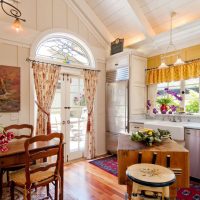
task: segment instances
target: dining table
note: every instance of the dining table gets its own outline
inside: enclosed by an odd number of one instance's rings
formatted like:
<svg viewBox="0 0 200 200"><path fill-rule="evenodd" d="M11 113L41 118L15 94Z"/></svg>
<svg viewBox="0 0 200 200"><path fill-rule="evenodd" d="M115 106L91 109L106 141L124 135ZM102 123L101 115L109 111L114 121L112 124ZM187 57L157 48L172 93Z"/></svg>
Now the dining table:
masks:
<svg viewBox="0 0 200 200"><path fill-rule="evenodd" d="M4 186L3 181L3 169L8 168L13 166L25 164L25 150L24 145L25 139L19 139L17 140L13 140L9 142L7 146L8 148L8 150L4 152L1 152L0 150L0 199L2 199L3 187ZM45 150L43 151L50 149L59 145L59 141L57 139L53 139L49 141L33 143L29 148L32 152L39 150ZM61 180L59 198L61 200L63 200L63 195L64 175L64 144L63 142L62 148L62 152L60 169L59 169Z"/></svg>

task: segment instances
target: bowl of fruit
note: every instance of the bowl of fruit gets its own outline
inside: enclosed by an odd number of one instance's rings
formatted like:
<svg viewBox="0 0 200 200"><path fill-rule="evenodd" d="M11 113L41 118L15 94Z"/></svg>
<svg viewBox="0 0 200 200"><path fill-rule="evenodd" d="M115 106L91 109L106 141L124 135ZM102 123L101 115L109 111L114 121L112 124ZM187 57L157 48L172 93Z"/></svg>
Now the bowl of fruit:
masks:
<svg viewBox="0 0 200 200"><path fill-rule="evenodd" d="M160 143L164 140L168 138L171 138L171 133L167 130L158 129L157 131L151 129L145 128L143 129L142 129L138 131L132 133L131 138L132 141L141 142L145 143L148 146L152 146L153 143Z"/></svg>

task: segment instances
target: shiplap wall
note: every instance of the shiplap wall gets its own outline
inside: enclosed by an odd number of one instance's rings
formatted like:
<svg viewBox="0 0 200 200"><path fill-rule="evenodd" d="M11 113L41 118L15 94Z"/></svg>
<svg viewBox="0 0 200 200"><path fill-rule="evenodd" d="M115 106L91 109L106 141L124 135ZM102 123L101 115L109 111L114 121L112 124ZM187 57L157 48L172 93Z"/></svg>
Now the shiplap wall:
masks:
<svg viewBox="0 0 200 200"><path fill-rule="evenodd" d="M79 35L82 38L88 43L93 46L100 48L102 48L102 46L98 41L93 33L84 25L83 20L79 18L78 14L74 13L73 9L67 4L65 0L29 0L27 1L21 1L18 6L22 13L22 18L26 18L26 22L22 24L24 27L32 29L38 31L42 32L49 29L56 28L69 30L69 31ZM0 9L0 20L6 22L12 23L13 20L14 19L8 16Z"/></svg>
<svg viewBox="0 0 200 200"><path fill-rule="evenodd" d="M30 117L29 113L30 109L29 105L30 99L29 101L30 93L30 69L29 65L25 60L29 55L29 50L28 48L18 47L18 46L1 43L0 44L0 65L5 65L10 66L21 67L20 73L21 79L21 85L20 83L21 89L20 87L21 93L20 97L21 96L20 100L21 102L20 109L21 107L20 112L16 113L0 113L0 125L7 125L17 123L29 123L30 121Z"/></svg>
<svg viewBox="0 0 200 200"><path fill-rule="evenodd" d="M65 0L30 0L26 1L22 1L18 6L24 16L21 16L27 20L23 25L24 27L39 31L35 39L43 32L50 29L62 29L73 34L73 33L88 44L92 52L95 57L96 64L96 68L101 70L99 76L97 94L98 99L102 99L96 102L96 142L96 150L98 155L105 153L105 109L101 109L105 107L105 65L104 61L98 61L102 58L102 54L105 50L103 46L99 42L96 38L94 34L86 27L82 20L78 16L66 2ZM16 45L9 42L0 38L0 65L16 66L21 67L21 111L18 113L0 113L0 124L6 125L16 123L31 123L30 115L32 114L33 105L30 105L30 99L33 95L30 90L30 69L29 64L24 60L30 56L30 48L26 48L19 44ZM12 23L13 19L5 15L0 8L0 21ZM27 33L25 31L14 34L24 34L25 38ZM98 57L100 51L101 53L101 58Z"/></svg>

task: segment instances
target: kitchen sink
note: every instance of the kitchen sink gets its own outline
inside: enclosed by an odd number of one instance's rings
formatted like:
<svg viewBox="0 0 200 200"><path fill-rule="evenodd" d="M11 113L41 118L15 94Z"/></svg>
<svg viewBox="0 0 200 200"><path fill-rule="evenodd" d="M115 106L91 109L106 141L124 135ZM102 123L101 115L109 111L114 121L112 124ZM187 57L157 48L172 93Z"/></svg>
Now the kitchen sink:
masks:
<svg viewBox="0 0 200 200"><path fill-rule="evenodd" d="M144 127L146 128L155 129L153 130L162 129L167 130L171 132L172 138L172 139L182 141L184 140L184 125L187 123L183 122L178 122L164 121L154 120L156 121L152 121L146 122L144 123Z"/></svg>

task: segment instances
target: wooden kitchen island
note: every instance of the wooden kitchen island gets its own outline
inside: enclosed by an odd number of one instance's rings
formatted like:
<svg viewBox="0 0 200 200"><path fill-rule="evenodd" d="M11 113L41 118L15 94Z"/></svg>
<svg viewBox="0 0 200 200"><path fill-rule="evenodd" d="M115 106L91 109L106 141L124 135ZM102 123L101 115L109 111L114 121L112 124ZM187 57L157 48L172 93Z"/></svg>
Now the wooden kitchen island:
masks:
<svg viewBox="0 0 200 200"><path fill-rule="evenodd" d="M142 163L152 163L152 157L154 152L157 153L157 158L155 164L161 165L166 167L166 159L167 155L170 155L170 168L181 169L180 174L176 175L176 181L170 188L170 196L172 199L176 197L176 193L178 188L183 187L189 187L189 152L182 146L178 144L174 141L170 139L167 139L160 144L154 145L150 147L145 146L143 143L131 141L130 135L125 135L121 134L118 139L118 180L119 184L127 185L127 192L129 196L129 200L132 190L132 182L127 179L126 172L127 167L134 164L138 163L138 156L139 152L142 152Z"/></svg>

